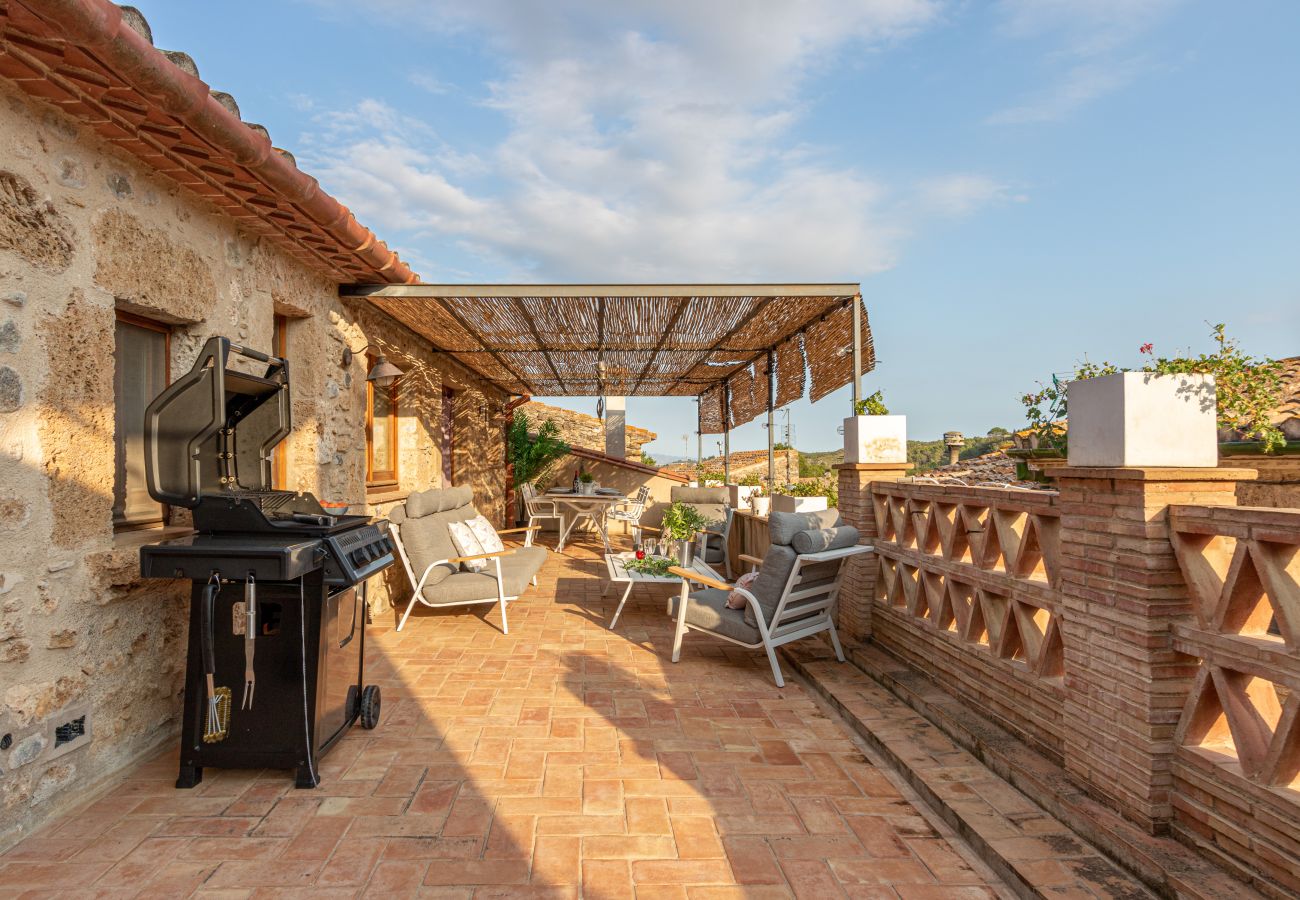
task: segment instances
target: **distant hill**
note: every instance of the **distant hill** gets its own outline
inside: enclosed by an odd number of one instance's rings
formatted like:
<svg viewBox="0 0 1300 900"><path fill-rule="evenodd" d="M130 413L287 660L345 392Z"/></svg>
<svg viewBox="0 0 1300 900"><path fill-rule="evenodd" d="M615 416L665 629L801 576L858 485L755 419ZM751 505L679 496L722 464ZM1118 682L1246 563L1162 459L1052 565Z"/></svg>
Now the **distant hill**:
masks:
<svg viewBox="0 0 1300 900"><path fill-rule="evenodd" d="M908 440L908 460L913 464L915 472L925 472L948 463L948 451L943 439L928 441ZM990 435L966 438L959 459L967 459L983 455L998 448L1009 441L1010 435L1001 429L993 429ZM802 466L820 467L828 470L832 466L843 461L843 449L815 452L801 451Z"/></svg>

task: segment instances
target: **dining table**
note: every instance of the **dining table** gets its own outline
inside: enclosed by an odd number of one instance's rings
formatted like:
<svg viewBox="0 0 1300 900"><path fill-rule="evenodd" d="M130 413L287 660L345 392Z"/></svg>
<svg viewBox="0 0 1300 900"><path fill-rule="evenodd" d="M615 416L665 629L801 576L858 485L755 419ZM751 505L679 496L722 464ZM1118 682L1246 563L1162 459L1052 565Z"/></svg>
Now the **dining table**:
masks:
<svg viewBox="0 0 1300 900"><path fill-rule="evenodd" d="M557 511L564 510L560 535L556 550L562 552L565 542L579 519L585 518L594 524L602 539L606 553L612 552L606 525L606 515L611 508L628 501L628 496L620 491L600 488L589 494L580 494L564 488L553 488L544 495L547 500L556 503Z"/></svg>

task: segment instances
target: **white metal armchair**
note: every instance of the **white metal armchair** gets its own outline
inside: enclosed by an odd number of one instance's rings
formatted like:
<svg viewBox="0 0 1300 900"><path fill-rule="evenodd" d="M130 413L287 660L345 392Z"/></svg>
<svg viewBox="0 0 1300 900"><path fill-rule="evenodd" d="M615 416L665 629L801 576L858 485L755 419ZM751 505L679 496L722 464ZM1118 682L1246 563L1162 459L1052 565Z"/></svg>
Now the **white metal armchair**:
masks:
<svg viewBox="0 0 1300 900"><path fill-rule="evenodd" d="M535 486L531 483L523 483L520 489L528 519L528 525L531 530L539 519L557 519L559 528L558 534L563 535L565 530L565 518L554 501L543 499L537 492ZM531 536L533 532L529 531L529 545L531 545ZM557 542L557 551L559 546Z"/></svg>
<svg viewBox="0 0 1300 900"><path fill-rule="evenodd" d="M772 542L759 570L759 577L746 589L677 566L668 570L683 579L681 594L675 602L676 627L671 661L679 661L682 641L687 631L700 631L749 649L765 649L777 686L785 684L775 650L780 646L827 630L838 661L845 660L835 627L833 615L846 559L873 549L858 543L858 529L839 523L837 510L808 514L774 513L771 520ZM726 601L733 590L746 599L746 609L730 609ZM692 591L691 582L704 586Z"/></svg>

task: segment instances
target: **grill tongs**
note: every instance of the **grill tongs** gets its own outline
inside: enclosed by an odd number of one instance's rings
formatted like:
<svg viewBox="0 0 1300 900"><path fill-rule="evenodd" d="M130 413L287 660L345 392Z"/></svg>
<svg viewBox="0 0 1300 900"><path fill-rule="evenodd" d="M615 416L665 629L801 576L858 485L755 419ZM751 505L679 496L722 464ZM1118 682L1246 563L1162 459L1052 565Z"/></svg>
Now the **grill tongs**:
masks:
<svg viewBox="0 0 1300 900"><path fill-rule="evenodd" d="M227 736L230 715L231 693L228 687L215 687L215 661L214 644L215 622L215 601L220 589L220 577L214 570L204 588L200 607L201 625L201 653L207 689L207 705L203 736L204 743L220 742Z"/></svg>

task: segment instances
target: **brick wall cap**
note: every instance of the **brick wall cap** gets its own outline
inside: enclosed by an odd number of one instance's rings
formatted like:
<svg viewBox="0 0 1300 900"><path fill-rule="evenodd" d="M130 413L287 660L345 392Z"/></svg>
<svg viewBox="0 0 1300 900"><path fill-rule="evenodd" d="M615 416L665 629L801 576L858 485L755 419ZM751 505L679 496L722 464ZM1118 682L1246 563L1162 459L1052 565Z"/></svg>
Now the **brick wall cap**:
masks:
<svg viewBox="0 0 1300 900"><path fill-rule="evenodd" d="M1174 467L1079 467L1065 466L1053 470L1053 477L1059 479L1077 478L1082 479L1106 479L1140 481L1219 482L1256 480L1258 473L1255 469L1218 467L1214 468Z"/></svg>
<svg viewBox="0 0 1300 900"><path fill-rule="evenodd" d="M906 471L913 468L913 463L844 463L834 464L833 468L837 470L866 471Z"/></svg>

